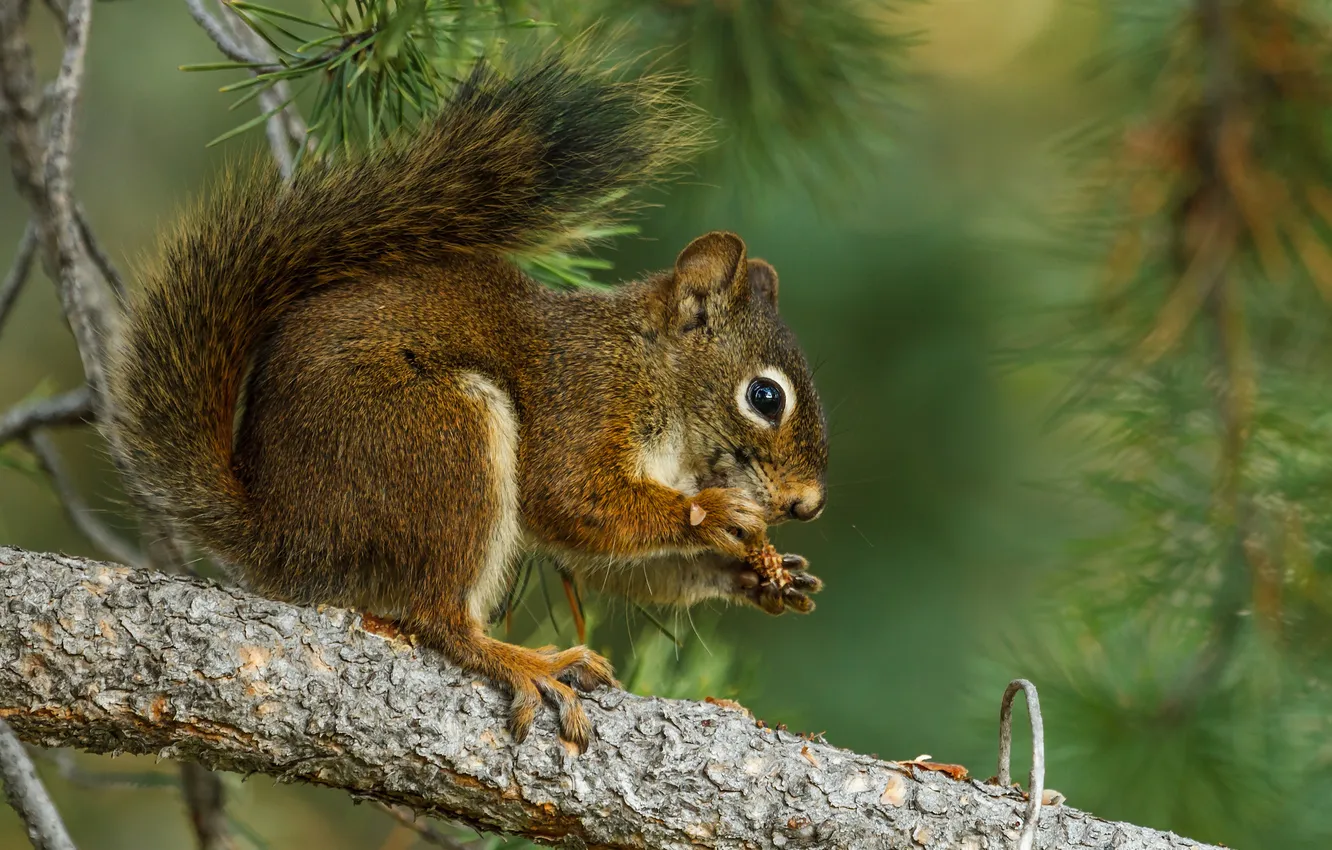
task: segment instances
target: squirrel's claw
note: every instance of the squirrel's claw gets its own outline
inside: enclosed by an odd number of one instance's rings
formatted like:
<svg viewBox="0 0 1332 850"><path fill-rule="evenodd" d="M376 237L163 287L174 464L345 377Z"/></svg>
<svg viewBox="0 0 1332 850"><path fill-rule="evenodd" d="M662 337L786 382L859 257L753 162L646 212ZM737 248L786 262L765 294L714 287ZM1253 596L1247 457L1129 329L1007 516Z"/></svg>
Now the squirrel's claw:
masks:
<svg viewBox="0 0 1332 850"><path fill-rule="evenodd" d="M712 550L742 558L749 547L750 542L763 533L765 526L763 509L747 494L741 490L722 488L708 488L695 495L689 504L686 521L687 534L695 541Z"/></svg>
<svg viewBox="0 0 1332 850"><path fill-rule="evenodd" d="M559 737L575 747L580 754L587 750L592 729L591 723L572 684L581 690L590 691L601 686L620 687L613 675L610 663L603 657L585 647L580 646L561 651L549 647L532 651L547 663L548 671L509 683L514 695L511 705L509 727L515 741L522 742L531 730L537 711L544 701L558 711Z"/></svg>
<svg viewBox="0 0 1332 850"><path fill-rule="evenodd" d="M619 688L620 684L613 675L613 670L609 661L600 655L580 645L567 650L557 651L552 647L539 650L552 659L552 676L558 680L572 685L582 691L589 692L601 687Z"/></svg>
<svg viewBox="0 0 1332 850"><path fill-rule="evenodd" d="M815 609L815 603L809 596L823 589L823 581L807 571L808 562L802 556L791 554L782 556L781 572L777 576L765 577L746 565L736 575L736 594L750 603L772 615L779 615L790 609L803 615Z"/></svg>

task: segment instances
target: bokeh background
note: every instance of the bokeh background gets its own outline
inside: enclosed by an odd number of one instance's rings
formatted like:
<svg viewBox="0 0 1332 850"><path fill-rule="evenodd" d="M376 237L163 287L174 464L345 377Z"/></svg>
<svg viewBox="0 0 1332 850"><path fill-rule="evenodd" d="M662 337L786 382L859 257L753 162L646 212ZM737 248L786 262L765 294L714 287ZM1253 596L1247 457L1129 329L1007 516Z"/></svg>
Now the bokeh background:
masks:
<svg viewBox="0 0 1332 850"><path fill-rule="evenodd" d="M824 734L831 743L896 759L927 753L986 777L994 772L999 697L1010 678L1028 676L1042 689L1049 763L1046 781L1078 808L1237 847L1326 847L1332 838L1332 758L1319 625L1328 623L1327 607L1299 611L1301 630L1266 639L1243 592L1223 614L1244 623L1219 662L1199 668L1192 660L1214 648L1204 621L1223 560L1198 554L1193 572L1157 568L1174 556L1170 534L1197 541L1198 528L1150 522L1208 505L1179 488L1146 505L1087 473L1118 464L1104 422L1052 420L1085 370L1117 354L1112 339L1064 316L1094 298L1108 252L1067 198L1087 181L1095 155L1078 142L1129 123L1154 83L1119 47L1163 39L1185 3L1123 4L1164 8L1156 30L1124 33L1121 15L1090 0L934 0L896 3L696 2L589 4L587 14L638 7L629 34L700 73L699 101L722 119L721 147L638 221L643 233L600 252L615 265L607 281L668 265L688 238L715 227L736 230L781 272L781 308L813 360L832 428L829 508L817 523L777 531L780 548L805 554L827 585L812 616L772 618L751 610L642 613L588 597L593 644L608 650L633 689L652 694L736 697L769 723ZM232 156L263 143L258 132L210 149L204 145L242 120L216 88L235 76L177 71L181 64L216 61L216 50L179 3L97 2L78 140L76 186L94 229L124 267L150 248L156 231ZM188 847L193 842L171 767L146 758L77 757L77 774L43 761L41 769L79 847L92 850ZM226 777L241 847L407 848L415 839L382 813L331 791ZM80 381L78 360L49 281L35 275L0 337L0 407ZM71 527L46 483L13 450L0 473L0 541L32 549L97 554ZM97 438L85 429L57 434L89 499L117 528L132 529ZM522 640L570 640L570 617L557 581L547 577L547 595L535 578L511 627ZM8 266L27 217L23 201L0 179L0 269ZM34 10L31 32L41 69L54 71L59 37L49 17ZM1209 431L1189 418L1141 414L1135 427ZM0 848L26 846L15 816L0 809ZM1281 387L1310 400L1322 391L1314 378ZM1311 582L1328 571L1315 544ZM829 20L778 20L801 9ZM317 2L277 4L314 14Z"/></svg>

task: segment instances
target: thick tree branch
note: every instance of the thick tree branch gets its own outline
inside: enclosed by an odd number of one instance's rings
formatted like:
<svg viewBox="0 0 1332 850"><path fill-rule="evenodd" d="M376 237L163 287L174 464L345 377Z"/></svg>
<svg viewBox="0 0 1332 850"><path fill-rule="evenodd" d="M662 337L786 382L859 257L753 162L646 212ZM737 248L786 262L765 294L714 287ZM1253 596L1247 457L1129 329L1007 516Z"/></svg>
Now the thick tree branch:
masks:
<svg viewBox="0 0 1332 850"><path fill-rule="evenodd" d="M573 756L555 737L552 716L543 715L528 741L515 747L504 730L508 697L425 649L366 631L356 613L293 607L201 581L72 558L0 547L0 701L0 714L24 740L47 746L73 746L96 752L150 753L243 773L259 773L346 789L353 795L567 847L638 848L1007 848L1018 835L1026 803L1017 792L863 756L758 725L742 712L711 705L602 691L586 700L598 732L587 755ZM1065 806L1042 809L1037 847L1200 848L1171 834L1101 820Z"/></svg>

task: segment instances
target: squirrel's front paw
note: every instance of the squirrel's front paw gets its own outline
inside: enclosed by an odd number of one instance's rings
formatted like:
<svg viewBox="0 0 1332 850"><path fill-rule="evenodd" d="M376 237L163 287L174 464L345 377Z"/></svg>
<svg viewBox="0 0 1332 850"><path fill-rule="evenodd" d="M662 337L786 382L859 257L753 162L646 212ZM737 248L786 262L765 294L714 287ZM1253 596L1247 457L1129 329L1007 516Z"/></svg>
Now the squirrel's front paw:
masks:
<svg viewBox="0 0 1332 850"><path fill-rule="evenodd" d="M709 549L742 558L753 542L759 538L766 528L763 508L741 489L709 488L701 491L689 501L686 520L689 533L697 542Z"/></svg>
<svg viewBox="0 0 1332 850"><path fill-rule="evenodd" d="M773 615L779 615L790 609L802 614L811 612L816 606L810 595L822 590L823 582L807 571L808 563L803 556L792 554L780 555L770 544L747 554L743 568L737 575L737 593L756 606Z"/></svg>

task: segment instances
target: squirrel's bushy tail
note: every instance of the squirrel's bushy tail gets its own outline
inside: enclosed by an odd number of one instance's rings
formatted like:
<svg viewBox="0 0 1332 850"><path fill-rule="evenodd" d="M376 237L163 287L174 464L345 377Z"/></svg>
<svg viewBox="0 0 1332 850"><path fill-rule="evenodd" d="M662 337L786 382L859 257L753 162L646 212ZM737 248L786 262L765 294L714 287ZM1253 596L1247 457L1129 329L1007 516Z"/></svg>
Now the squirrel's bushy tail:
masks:
<svg viewBox="0 0 1332 850"><path fill-rule="evenodd" d="M232 468L234 420L244 374L259 339L295 299L341 277L427 263L450 251L505 253L569 247L624 206L607 202L660 174L694 151L700 141L699 120L673 92L675 81L654 76L621 81L556 55L505 78L483 66L461 84L437 118L403 139L349 162L306 168L286 187L271 173L229 177L169 238L112 351L109 439L126 464L138 494L184 529L195 541L221 554L242 554L250 537L246 495Z"/></svg>

